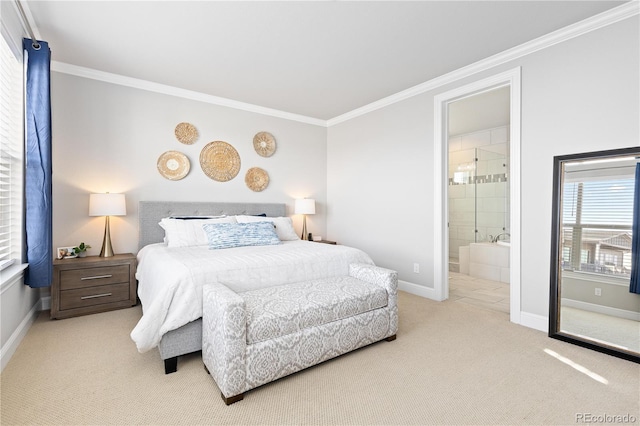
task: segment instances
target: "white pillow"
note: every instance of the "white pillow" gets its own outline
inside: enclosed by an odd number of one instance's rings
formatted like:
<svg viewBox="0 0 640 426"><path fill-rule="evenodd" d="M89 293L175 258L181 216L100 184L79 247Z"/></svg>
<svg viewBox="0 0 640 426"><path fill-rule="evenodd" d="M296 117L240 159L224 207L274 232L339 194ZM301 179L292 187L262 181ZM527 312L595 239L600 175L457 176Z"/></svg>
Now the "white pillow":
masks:
<svg viewBox="0 0 640 426"><path fill-rule="evenodd" d="M208 240L205 232L203 228L203 224L214 223L237 223L234 216L219 217L204 219L182 219L164 218L158 223L165 231L165 241L169 247L180 247L204 245L208 245Z"/></svg>
<svg viewBox="0 0 640 426"><path fill-rule="evenodd" d="M265 217L259 216L237 215L235 217L238 223L263 222L272 222L275 227L276 233L281 241L292 241L300 239L293 227L292 221L290 217Z"/></svg>

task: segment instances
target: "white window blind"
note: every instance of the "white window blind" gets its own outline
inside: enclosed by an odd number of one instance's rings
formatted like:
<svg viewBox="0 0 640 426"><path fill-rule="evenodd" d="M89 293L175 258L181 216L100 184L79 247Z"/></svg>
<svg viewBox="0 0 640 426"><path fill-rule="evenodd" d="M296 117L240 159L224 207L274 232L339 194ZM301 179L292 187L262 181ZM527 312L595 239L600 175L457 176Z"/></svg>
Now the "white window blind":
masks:
<svg viewBox="0 0 640 426"><path fill-rule="evenodd" d="M23 179L24 127L23 113L24 107L23 92L23 68L22 61L15 56L4 37L0 37L0 269L21 261L23 206Z"/></svg>
<svg viewBox="0 0 640 426"><path fill-rule="evenodd" d="M580 221L584 224L613 225L626 225L629 229L632 223L633 203L634 176L624 179L619 178L597 181L574 182L565 184L564 199L564 209L563 214L565 223L576 223L577 209L580 195L582 204Z"/></svg>
<svg viewBox="0 0 640 426"><path fill-rule="evenodd" d="M600 167L595 176L586 177L584 172L568 173L564 184L562 205L563 237L563 268L577 271L629 277L631 266L631 248L633 213L633 200L635 163L633 167Z"/></svg>

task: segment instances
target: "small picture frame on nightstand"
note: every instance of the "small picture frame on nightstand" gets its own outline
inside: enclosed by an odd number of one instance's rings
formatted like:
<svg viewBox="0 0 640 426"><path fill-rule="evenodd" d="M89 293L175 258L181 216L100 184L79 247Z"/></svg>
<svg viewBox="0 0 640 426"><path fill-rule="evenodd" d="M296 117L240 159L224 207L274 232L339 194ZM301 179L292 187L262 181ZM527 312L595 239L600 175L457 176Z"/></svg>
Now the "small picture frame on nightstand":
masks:
<svg viewBox="0 0 640 426"><path fill-rule="evenodd" d="M59 247L56 252L57 256L57 259L62 259L73 258L77 257L77 255L74 250L74 247Z"/></svg>

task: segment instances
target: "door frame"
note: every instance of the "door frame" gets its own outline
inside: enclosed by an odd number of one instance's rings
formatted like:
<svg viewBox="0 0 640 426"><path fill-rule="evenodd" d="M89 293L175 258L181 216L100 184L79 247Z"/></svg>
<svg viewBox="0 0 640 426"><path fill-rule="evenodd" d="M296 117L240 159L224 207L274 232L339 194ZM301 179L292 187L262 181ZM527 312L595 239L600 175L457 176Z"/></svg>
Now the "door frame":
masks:
<svg viewBox="0 0 640 426"><path fill-rule="evenodd" d="M521 324L521 170L521 67L516 68L454 89L434 97L434 201L434 273L434 290L436 300L441 301L449 297L448 267L449 253L448 219L448 103L505 86L510 86L510 167L509 171L510 203L510 322Z"/></svg>

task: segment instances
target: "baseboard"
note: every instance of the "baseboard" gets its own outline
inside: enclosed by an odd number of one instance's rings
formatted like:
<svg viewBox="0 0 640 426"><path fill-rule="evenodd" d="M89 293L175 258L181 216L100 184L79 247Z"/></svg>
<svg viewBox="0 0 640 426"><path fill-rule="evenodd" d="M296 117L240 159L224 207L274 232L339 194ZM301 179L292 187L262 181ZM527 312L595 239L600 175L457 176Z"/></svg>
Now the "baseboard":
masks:
<svg viewBox="0 0 640 426"><path fill-rule="evenodd" d="M640 321L640 313L596 304L570 299L562 298L562 306L570 307L615 317L636 321Z"/></svg>
<svg viewBox="0 0 640 426"><path fill-rule="evenodd" d="M42 309L42 299L39 299L37 303L33 306L7 341L0 350L0 371L3 370L17 349L22 340L26 335L29 329L36 319Z"/></svg>
<svg viewBox="0 0 640 426"><path fill-rule="evenodd" d="M538 330L544 332L548 332L548 317L521 311L520 316L520 325L530 328Z"/></svg>
<svg viewBox="0 0 640 426"><path fill-rule="evenodd" d="M45 296L47 297L43 297L39 300L41 301L41 306L40 310L50 310L51 306L51 296Z"/></svg>
<svg viewBox="0 0 640 426"><path fill-rule="evenodd" d="M520 312L520 325L540 331L544 332L548 332L548 318L544 316L524 312ZM408 282L399 280L398 285L399 290L405 291L412 294L437 301L434 289Z"/></svg>
<svg viewBox="0 0 640 426"><path fill-rule="evenodd" d="M398 280L398 289L406 292L412 294L422 297L434 300L437 300L435 296L435 289L426 287L420 285L400 280Z"/></svg>

